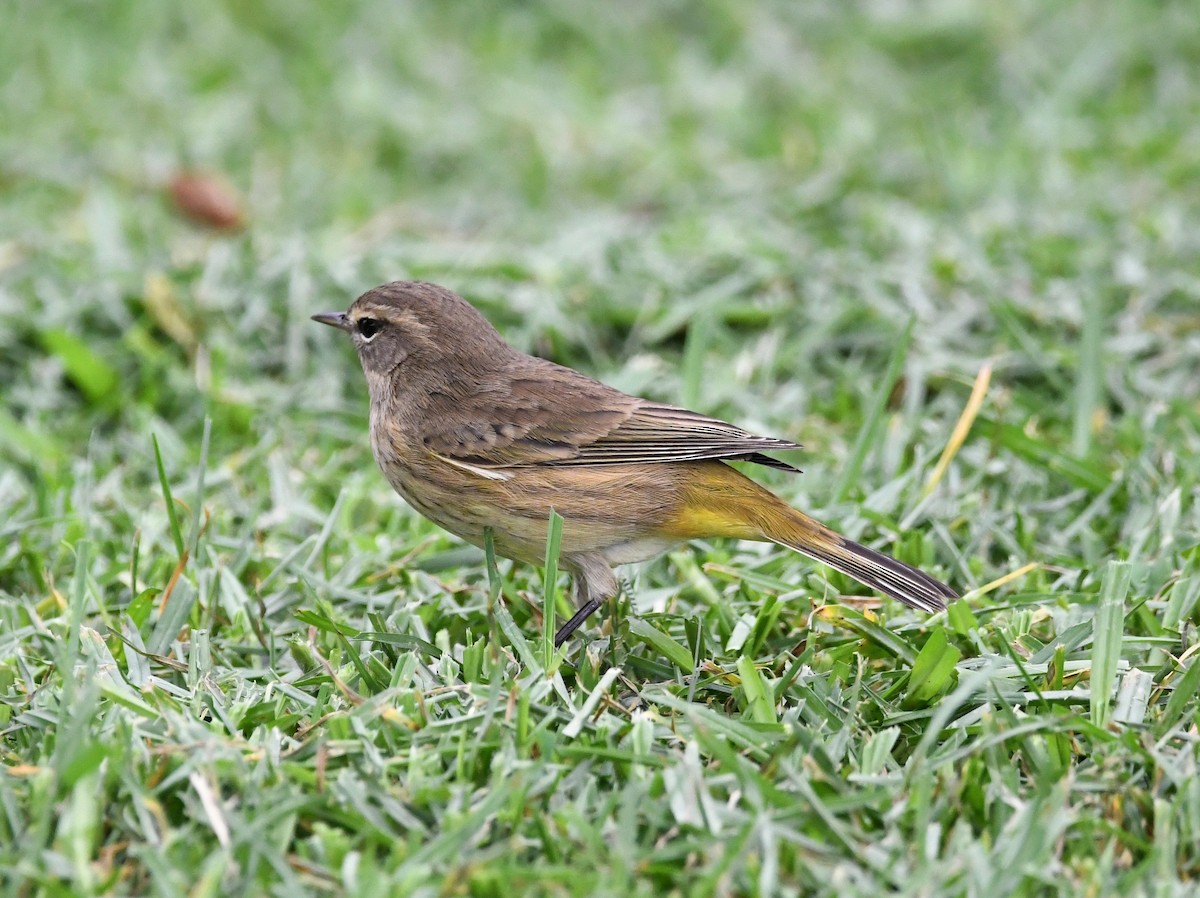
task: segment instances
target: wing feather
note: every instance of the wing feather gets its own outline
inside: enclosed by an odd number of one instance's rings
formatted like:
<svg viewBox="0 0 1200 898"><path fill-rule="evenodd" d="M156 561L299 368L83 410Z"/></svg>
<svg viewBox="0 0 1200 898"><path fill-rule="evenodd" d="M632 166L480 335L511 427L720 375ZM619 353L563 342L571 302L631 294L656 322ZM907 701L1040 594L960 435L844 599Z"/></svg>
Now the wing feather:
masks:
<svg viewBox="0 0 1200 898"><path fill-rule="evenodd" d="M710 459L742 460L795 472L796 468L763 453L800 449L799 443L754 434L723 421L682 408L635 398L574 371L540 360L534 367L522 366L520 371L465 396L454 397L452 413L427 422L421 437L426 448L456 463L488 469L543 465L592 465L651 464Z"/></svg>

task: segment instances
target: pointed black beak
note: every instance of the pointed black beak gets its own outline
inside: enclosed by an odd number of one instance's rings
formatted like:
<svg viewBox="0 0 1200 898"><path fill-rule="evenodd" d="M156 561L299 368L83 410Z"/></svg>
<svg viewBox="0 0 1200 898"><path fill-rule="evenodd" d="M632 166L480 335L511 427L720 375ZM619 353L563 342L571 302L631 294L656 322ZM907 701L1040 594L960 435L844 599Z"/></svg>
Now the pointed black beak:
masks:
<svg viewBox="0 0 1200 898"><path fill-rule="evenodd" d="M351 329L350 321L345 313L319 313L311 316L312 320L320 323L347 331Z"/></svg>

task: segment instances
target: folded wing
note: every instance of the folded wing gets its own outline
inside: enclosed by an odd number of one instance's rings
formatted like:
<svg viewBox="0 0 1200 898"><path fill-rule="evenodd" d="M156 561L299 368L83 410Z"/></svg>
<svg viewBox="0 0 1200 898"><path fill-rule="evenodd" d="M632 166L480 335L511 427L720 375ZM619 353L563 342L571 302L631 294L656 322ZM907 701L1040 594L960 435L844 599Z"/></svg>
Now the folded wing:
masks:
<svg viewBox="0 0 1200 898"><path fill-rule="evenodd" d="M746 461L795 472L799 469L762 453L801 448L795 442L756 435L723 421L671 405L655 403L633 397L569 369L543 361L534 369L482 386L467 396L454 397L454 413L425 422L420 438L427 449L455 462L486 468L503 468L533 465L596 465L647 464L714 459Z"/></svg>

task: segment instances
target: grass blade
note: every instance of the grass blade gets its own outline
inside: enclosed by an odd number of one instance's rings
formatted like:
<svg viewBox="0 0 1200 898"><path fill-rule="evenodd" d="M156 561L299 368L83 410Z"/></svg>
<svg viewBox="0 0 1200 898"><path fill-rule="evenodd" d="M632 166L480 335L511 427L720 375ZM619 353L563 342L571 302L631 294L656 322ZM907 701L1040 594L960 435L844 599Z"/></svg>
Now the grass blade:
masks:
<svg viewBox="0 0 1200 898"><path fill-rule="evenodd" d="M639 618L632 618L629 622L629 629L631 634L650 645L671 662L688 674L692 673L695 667L692 655L685 647L646 621Z"/></svg>
<svg viewBox="0 0 1200 898"><path fill-rule="evenodd" d="M1105 296L1094 292L1089 292L1082 297L1083 317L1075 391L1075 402L1072 433L1072 451L1076 456L1083 457L1088 453L1097 415L1101 407L1104 371L1103 366L1103 342L1107 321Z"/></svg>
<svg viewBox="0 0 1200 898"><path fill-rule="evenodd" d="M1103 727L1110 718L1111 704L1115 689L1118 661L1123 633L1124 617L1124 602L1130 586L1131 568L1128 563L1115 561L1108 564L1103 578L1099 607L1095 619L1091 679L1090 716L1092 724Z"/></svg>
<svg viewBox="0 0 1200 898"><path fill-rule="evenodd" d="M542 643L543 667L548 673L553 673L556 650L554 643L558 590L557 586L558 562L561 546L563 518L555 510L551 508L548 524L543 584L543 599L542 603L543 623Z"/></svg>
<svg viewBox="0 0 1200 898"><path fill-rule="evenodd" d="M924 706L953 687L956 666L961 658L960 650L949 643L944 627L934 628L914 661L903 706L909 708Z"/></svg>
<svg viewBox="0 0 1200 898"><path fill-rule="evenodd" d="M978 373L967 401L946 445L922 491L923 497L932 494L948 469L951 462L965 441L986 397L992 374L992 363L983 364Z"/></svg>
<svg viewBox="0 0 1200 898"><path fill-rule="evenodd" d="M211 419L206 416L204 420L199 460L197 466L197 475L196 494L192 512L192 518L188 544L189 555L194 558L200 534L206 471L207 469L211 430Z"/></svg>
<svg viewBox="0 0 1200 898"><path fill-rule="evenodd" d="M743 654L737 659L737 667L746 701L745 716L755 723L777 724L773 693L752 659Z"/></svg>
<svg viewBox="0 0 1200 898"><path fill-rule="evenodd" d="M832 498L833 503L843 502L858 481L868 453L877 441L879 432L882 427L888 401L902 372L917 319L911 318L896 342L882 378L865 415L849 459L843 468Z"/></svg>
<svg viewBox="0 0 1200 898"><path fill-rule="evenodd" d="M185 552L185 544L169 482L158 441L157 436L152 434L152 440L160 486L165 500L169 526L170 531L179 556L183 556Z"/></svg>

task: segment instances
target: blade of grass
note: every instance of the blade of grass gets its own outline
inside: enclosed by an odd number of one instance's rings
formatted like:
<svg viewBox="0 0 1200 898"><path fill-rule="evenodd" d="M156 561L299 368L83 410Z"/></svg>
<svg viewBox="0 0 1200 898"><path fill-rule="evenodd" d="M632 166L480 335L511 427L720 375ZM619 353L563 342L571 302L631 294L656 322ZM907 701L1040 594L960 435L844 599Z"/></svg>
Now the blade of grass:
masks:
<svg viewBox="0 0 1200 898"><path fill-rule="evenodd" d="M866 776L874 776L883 772L901 733L900 727L892 726L877 731L868 738L862 749L860 756L860 774Z"/></svg>
<svg viewBox="0 0 1200 898"><path fill-rule="evenodd" d="M680 389L683 406L694 408L702 401L701 388L704 379L705 365L705 354L710 343L715 326L715 314L710 304L706 305L689 321L680 374Z"/></svg>
<svg viewBox="0 0 1200 898"><path fill-rule="evenodd" d="M879 625L862 613L847 606L831 606L820 609L820 617L835 626L841 626L851 630L903 661L905 665L910 666L915 662L917 651L901 636Z"/></svg>
<svg viewBox="0 0 1200 898"><path fill-rule="evenodd" d="M543 622L542 643L543 667L549 673L553 674L556 651L554 640L556 629L558 559L561 547L563 517L551 508L548 524L543 584L543 599L542 604Z"/></svg>
<svg viewBox="0 0 1200 898"><path fill-rule="evenodd" d="M202 513L204 491L211 431L211 419L206 416L204 420L200 453L197 468L196 496L192 511L192 518L188 544L189 556L194 558L201 530L200 522Z"/></svg>
<svg viewBox="0 0 1200 898"><path fill-rule="evenodd" d="M541 663L503 602L498 602L495 607L495 615L501 631L505 634L524 666L531 671L542 670Z"/></svg>
<svg viewBox="0 0 1200 898"><path fill-rule="evenodd" d="M489 526L484 528L484 545L485 567L488 582L487 615L491 659L493 664L498 664L500 655L498 624L496 614L499 599L502 589L502 585L495 552L494 537L494 530Z"/></svg>
<svg viewBox="0 0 1200 898"><path fill-rule="evenodd" d="M1144 721L1155 680L1150 673L1136 668L1130 668L1121 679L1116 694L1116 705L1112 716L1115 721L1128 725L1138 725Z"/></svg>
<svg viewBox="0 0 1200 898"><path fill-rule="evenodd" d="M569 739L577 738L587 720L595 711L601 700L611 687L613 683L622 673L621 668L613 667L607 670L562 732L564 738Z"/></svg>
<svg viewBox="0 0 1200 898"><path fill-rule="evenodd" d="M185 552L185 544L163 460L157 436L152 433L152 442L160 485L165 501L170 531L179 556L183 556Z"/></svg>
<svg viewBox="0 0 1200 898"><path fill-rule="evenodd" d="M1200 658L1194 658L1181 675L1172 680L1172 691L1156 727L1157 737L1161 739L1178 723L1184 718L1185 713L1189 713L1189 706L1194 707L1195 697L1200 689Z"/></svg>
<svg viewBox="0 0 1200 898"><path fill-rule="evenodd" d="M1108 562L1102 582L1099 607L1095 619L1092 652L1090 719L1095 726L1103 727L1109 720L1116 679L1124 622L1124 603L1131 583L1131 567L1127 562Z"/></svg>
<svg viewBox="0 0 1200 898"><path fill-rule="evenodd" d="M961 657L961 650L948 642L945 628L937 627L932 630L913 663L903 705L908 708L926 705L936 697L953 688L955 668Z"/></svg>
<svg viewBox="0 0 1200 898"><path fill-rule="evenodd" d="M771 724L777 723L772 691L751 658L743 654L737 659L737 667L746 701L745 715L753 722Z"/></svg>
<svg viewBox="0 0 1200 898"><path fill-rule="evenodd" d="M117 370L93 351L87 342L64 330L58 329L38 330L39 340L46 351L57 357L62 364L67 376L93 405L109 405L115 397L120 381Z"/></svg>
<svg viewBox="0 0 1200 898"><path fill-rule="evenodd" d="M964 594L961 598L965 600L981 597L1014 581L1039 568L1040 564L1036 562L1030 562L1024 565Z"/></svg>
<svg viewBox="0 0 1200 898"><path fill-rule="evenodd" d="M0 407L0 449L6 449L28 460L37 462L42 465L55 464L60 461L64 454L60 446L52 439L32 427L22 424L5 409Z"/></svg>
<svg viewBox="0 0 1200 898"><path fill-rule="evenodd" d="M1021 427L985 418L979 418L981 431L1017 456L1033 465L1044 468L1067 479L1076 485L1097 493L1109 485L1112 475L1097 463L1084 462L1052 446L1048 443L1029 436Z"/></svg>
<svg viewBox="0 0 1200 898"><path fill-rule="evenodd" d="M986 397L992 374L992 364L988 362L981 366L974 383L966 404L937 463L922 492L923 497L930 495L935 489L943 477L953 459L965 441Z"/></svg>
<svg viewBox="0 0 1200 898"><path fill-rule="evenodd" d="M629 622L629 629L631 634L650 645L671 662L688 674L694 672L695 667L692 655L686 648L648 622L639 618L632 618Z"/></svg>
<svg viewBox="0 0 1200 898"><path fill-rule="evenodd" d="M197 596L196 590L190 580L180 578L162 608L159 617L149 638L146 643L148 652L153 655L164 655L173 640L177 638L187 619Z"/></svg>
<svg viewBox="0 0 1200 898"><path fill-rule="evenodd" d="M895 344L883 376L867 410L849 459L842 469L842 473L833 492L832 502L836 503L844 501L859 477L869 451L875 444L882 424L888 401L901 374L911 341L916 321L915 317L911 317Z"/></svg>
<svg viewBox="0 0 1200 898"><path fill-rule="evenodd" d="M1075 391L1075 402L1072 433L1072 453L1081 458L1088 453L1100 408L1103 384L1103 341L1107 320L1104 295L1094 292L1089 292L1082 297L1083 317Z"/></svg>

